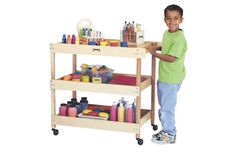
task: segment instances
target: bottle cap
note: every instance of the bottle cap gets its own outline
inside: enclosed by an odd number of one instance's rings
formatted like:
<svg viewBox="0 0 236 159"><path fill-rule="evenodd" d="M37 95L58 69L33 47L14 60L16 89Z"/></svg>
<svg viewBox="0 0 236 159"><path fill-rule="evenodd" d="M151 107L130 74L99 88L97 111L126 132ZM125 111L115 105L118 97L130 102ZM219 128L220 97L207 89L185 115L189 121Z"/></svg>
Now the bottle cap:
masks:
<svg viewBox="0 0 236 159"><path fill-rule="evenodd" d="M71 98L71 101L77 101L77 98Z"/></svg>

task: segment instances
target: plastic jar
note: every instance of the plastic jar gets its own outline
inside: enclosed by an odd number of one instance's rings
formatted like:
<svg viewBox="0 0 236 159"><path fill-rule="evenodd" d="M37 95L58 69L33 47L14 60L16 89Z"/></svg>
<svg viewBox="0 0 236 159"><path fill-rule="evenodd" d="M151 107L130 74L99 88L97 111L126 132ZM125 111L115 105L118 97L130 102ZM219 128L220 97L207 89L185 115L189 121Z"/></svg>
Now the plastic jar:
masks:
<svg viewBox="0 0 236 159"><path fill-rule="evenodd" d="M88 102L87 97L81 97L80 104L80 111L82 111L87 108L88 104Z"/></svg>
<svg viewBox="0 0 236 159"><path fill-rule="evenodd" d="M67 116L68 114L68 105L64 103L61 103L59 109L59 115L62 116Z"/></svg>
<svg viewBox="0 0 236 159"><path fill-rule="evenodd" d="M75 105L71 105L68 109L68 116L72 117L76 117L77 115L77 107L76 109Z"/></svg>

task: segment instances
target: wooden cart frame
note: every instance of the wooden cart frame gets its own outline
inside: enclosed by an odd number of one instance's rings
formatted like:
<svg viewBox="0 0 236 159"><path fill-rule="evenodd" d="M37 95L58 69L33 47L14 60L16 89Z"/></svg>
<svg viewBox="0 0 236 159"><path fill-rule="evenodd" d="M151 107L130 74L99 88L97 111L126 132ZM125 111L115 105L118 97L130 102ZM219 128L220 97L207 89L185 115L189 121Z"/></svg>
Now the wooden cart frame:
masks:
<svg viewBox="0 0 236 159"><path fill-rule="evenodd" d="M126 132L135 133L139 145L143 145L143 141L140 137L140 130L143 124L147 122L150 118L152 127L153 125L153 130L157 130L158 126L154 124L155 120L155 92L156 84L155 86L156 58L152 56L151 72L151 76L141 76L141 60L145 58L146 54L146 48L153 43L149 42L145 42L145 44L138 47L126 47L128 48L121 47L99 46L84 45L68 44L54 43L50 44L51 64L51 82L50 80L51 88L51 125L54 135L56 135L60 132L56 129L56 125L62 125L79 127L100 129L118 131ZM72 90L72 97L76 99L76 91L85 91L106 93L128 95L136 96L136 123L119 122L111 121L80 118L74 117L60 116L56 114L56 90ZM84 54L84 55L103 56L119 57L136 58L136 74L129 76L136 76L136 86L123 85L111 84L106 84L86 83L82 82L66 81L59 79L55 79L55 59L56 53L64 53L72 55L72 71L75 72L77 67L77 55ZM141 109L141 91L148 87L151 86L151 110ZM141 81L141 77L145 77L146 80Z"/></svg>

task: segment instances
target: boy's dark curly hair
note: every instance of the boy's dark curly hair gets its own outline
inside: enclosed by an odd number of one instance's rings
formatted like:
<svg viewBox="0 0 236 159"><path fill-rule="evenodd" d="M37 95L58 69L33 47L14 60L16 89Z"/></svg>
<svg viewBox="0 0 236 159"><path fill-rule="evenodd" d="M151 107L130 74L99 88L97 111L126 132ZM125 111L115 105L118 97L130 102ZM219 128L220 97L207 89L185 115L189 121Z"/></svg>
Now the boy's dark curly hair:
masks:
<svg viewBox="0 0 236 159"><path fill-rule="evenodd" d="M183 15L183 10L180 6L173 4L168 6L167 6L164 11L164 15L166 18L167 11L178 11L182 17Z"/></svg>

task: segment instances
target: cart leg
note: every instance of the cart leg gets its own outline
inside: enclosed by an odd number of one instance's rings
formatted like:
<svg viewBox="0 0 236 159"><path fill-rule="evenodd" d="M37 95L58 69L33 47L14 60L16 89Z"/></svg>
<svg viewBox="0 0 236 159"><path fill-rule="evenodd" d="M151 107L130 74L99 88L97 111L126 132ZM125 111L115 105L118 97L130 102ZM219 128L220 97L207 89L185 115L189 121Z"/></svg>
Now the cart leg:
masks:
<svg viewBox="0 0 236 159"><path fill-rule="evenodd" d="M141 114L141 59L137 59L136 66L136 86L140 87L139 88L139 94L140 95L136 96L136 123L139 124L139 133L136 134L136 140L137 140L139 145L142 145L143 144L143 140L140 137L140 136L141 120L140 122Z"/></svg>
<svg viewBox="0 0 236 159"><path fill-rule="evenodd" d="M52 129L56 128L56 125L54 123L53 118L56 114L56 107L55 109L56 106L55 101L56 103L55 98L55 89L51 89L51 127Z"/></svg>
<svg viewBox="0 0 236 159"><path fill-rule="evenodd" d="M156 59L153 55L152 58L152 67L151 82L151 124L153 128L153 130L157 130L158 128L157 124L156 126L155 123L155 102L156 96L155 94L156 90L155 92L156 84Z"/></svg>
<svg viewBox="0 0 236 159"><path fill-rule="evenodd" d="M53 118L56 114L56 100L54 99L56 99L55 95L56 96L54 87L51 82L51 126L53 130L56 126L53 121ZM55 78L55 53L53 45L50 45L51 65L51 80L54 80Z"/></svg>

